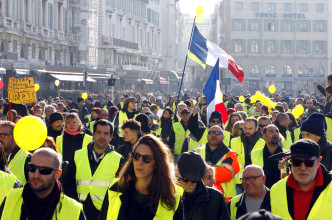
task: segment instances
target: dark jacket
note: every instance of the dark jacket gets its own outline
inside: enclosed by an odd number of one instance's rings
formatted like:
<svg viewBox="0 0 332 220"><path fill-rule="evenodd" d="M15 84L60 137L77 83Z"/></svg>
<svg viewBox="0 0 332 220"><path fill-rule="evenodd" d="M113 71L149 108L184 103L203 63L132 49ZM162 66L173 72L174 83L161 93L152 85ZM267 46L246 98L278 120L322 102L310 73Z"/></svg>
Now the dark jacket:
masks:
<svg viewBox="0 0 332 220"><path fill-rule="evenodd" d="M247 212L245 201L245 191L241 196L240 200L237 202L235 206L237 207L236 218L237 219L246 214ZM232 210L230 210L231 206L230 208L231 201L230 200L227 204L227 207L230 214ZM268 188L266 188L267 192L268 195L270 193ZM261 207L262 209L262 204Z"/></svg>
<svg viewBox="0 0 332 220"><path fill-rule="evenodd" d="M332 169L332 143L328 141L327 142L326 136L325 136L321 138L321 139L318 143L320 147L320 150L322 158L321 164L323 164L328 171L331 171Z"/></svg>
<svg viewBox="0 0 332 220"><path fill-rule="evenodd" d="M323 175L323 185L321 186L315 187L314 192L314 193L311 200L309 209L307 214L308 216L313 206L320 195L324 190L330 183L332 179L332 174L329 173L324 166L321 165L321 167ZM294 207L293 200L294 202L293 194L293 190L295 190L287 185L286 184L286 188L288 207L288 211L291 217L294 218ZM267 209L265 210L271 211L270 194L267 194L264 199L262 206L262 208Z"/></svg>
<svg viewBox="0 0 332 220"><path fill-rule="evenodd" d="M162 130L161 129L161 134L160 134L163 140L164 140L168 137L170 136L172 129L172 118L170 118L166 119L162 117L161 120L161 126L160 126Z"/></svg>
<svg viewBox="0 0 332 220"><path fill-rule="evenodd" d="M78 150L82 149L83 141L85 134L85 133L83 130L80 134L74 135L69 134L66 132L64 132L63 137L62 153L63 157L63 161L69 161L73 156L76 150Z"/></svg>
<svg viewBox="0 0 332 220"><path fill-rule="evenodd" d="M79 112L78 114L81 121L84 125L85 127L86 125L89 121L90 120L86 117L85 116L89 115L89 113L88 109L84 106L82 107L78 107Z"/></svg>
<svg viewBox="0 0 332 220"><path fill-rule="evenodd" d="M198 114L194 115L191 115L188 122L188 126L187 126L192 136L198 141L201 139L206 129L206 127L200 128L198 125Z"/></svg>
<svg viewBox="0 0 332 220"><path fill-rule="evenodd" d="M128 220L137 219L152 220L154 217L157 210L158 204L154 205L151 211L150 207L143 207L139 204L133 202L133 198L136 192L134 183L133 181L126 189L119 191L123 193L120 197L121 205L118 216L118 220ZM107 220L107 214L109 206L108 193L107 191L102 207L101 212L100 210L99 220ZM183 207L181 199L177 209L175 212L173 219L176 220L184 220L183 215ZM117 191L118 187L117 183L110 187L109 191Z"/></svg>
<svg viewBox="0 0 332 220"><path fill-rule="evenodd" d="M199 181L197 184L196 190L194 195L190 195L184 192L183 202L185 217L186 220L229 220L230 218L223 195L217 190L213 188L206 187L202 181Z"/></svg>
<svg viewBox="0 0 332 220"><path fill-rule="evenodd" d="M50 124L47 128L47 136L49 136L53 137L54 141L56 141L56 137L61 135L62 133L62 129L61 131L57 131L52 129L51 125Z"/></svg>
<svg viewBox="0 0 332 220"><path fill-rule="evenodd" d="M124 159L125 163L128 160L130 152L131 153L133 149L133 144L132 144L129 142L125 142L125 143L116 149L116 151L120 154L121 154Z"/></svg>
<svg viewBox="0 0 332 220"><path fill-rule="evenodd" d="M73 155L69 163L67 170L64 175L63 180L63 190L66 195L74 199L83 204L83 208L86 215L87 219L96 219L96 218L99 214L99 212L95 207L91 199L90 194L88 195L87 199L83 202L78 199L76 180L76 165L74 159L74 155ZM98 162L95 161L92 153L93 149L94 142L92 142L87 145L88 151L88 158L90 166L91 175L95 174L94 173L97 169L102 160ZM111 152L115 150L114 149L111 145L111 147L107 152L106 150L106 154ZM120 170L123 163L123 159L121 159L118 171Z"/></svg>

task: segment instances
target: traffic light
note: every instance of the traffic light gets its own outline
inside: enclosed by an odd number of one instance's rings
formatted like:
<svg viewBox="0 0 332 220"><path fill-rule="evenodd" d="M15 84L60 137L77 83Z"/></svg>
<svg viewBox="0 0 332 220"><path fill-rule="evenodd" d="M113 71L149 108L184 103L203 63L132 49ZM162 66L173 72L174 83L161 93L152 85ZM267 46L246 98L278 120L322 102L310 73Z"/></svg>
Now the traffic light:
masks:
<svg viewBox="0 0 332 220"><path fill-rule="evenodd" d="M108 80L108 86L114 86L115 84L116 79L111 78L109 79Z"/></svg>

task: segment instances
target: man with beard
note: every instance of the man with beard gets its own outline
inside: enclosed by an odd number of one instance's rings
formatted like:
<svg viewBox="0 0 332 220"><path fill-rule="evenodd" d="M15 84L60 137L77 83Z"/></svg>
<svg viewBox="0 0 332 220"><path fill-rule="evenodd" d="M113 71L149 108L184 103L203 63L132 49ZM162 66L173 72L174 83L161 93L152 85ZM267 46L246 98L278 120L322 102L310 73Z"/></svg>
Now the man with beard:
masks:
<svg viewBox="0 0 332 220"><path fill-rule="evenodd" d="M265 128L267 126L273 123L271 121L267 116L263 116L259 118L258 122L259 132L261 133L261 137L263 135L263 131Z"/></svg>
<svg viewBox="0 0 332 220"><path fill-rule="evenodd" d="M260 134L258 131L257 119L250 117L244 121L244 128L242 133L240 137L233 138L231 141L231 149L235 151L237 153L240 166L240 170L236 177L237 190L237 194L240 194L242 191L242 187L241 182L243 169L248 165L252 163L250 155L252 151L258 149L263 148L265 144L264 140L260 138Z"/></svg>
<svg viewBox="0 0 332 220"><path fill-rule="evenodd" d="M279 137L279 132L278 128L274 125L271 124L264 128L263 133L263 139L265 140L265 144L264 148L258 149L251 152L251 156L252 164L255 164L263 168L264 172L266 175L266 180L265 185L269 188L271 188L274 183L278 182L281 178L281 174L279 169L278 168L278 161L269 159L269 157L275 154L286 151L286 149L282 149L282 146L279 145L280 135Z"/></svg>
<svg viewBox="0 0 332 220"><path fill-rule="evenodd" d="M59 155L53 150L49 148L42 148L35 151L31 158L31 162L28 166L29 174L29 183L25 184L24 188L17 189L13 189L4 200L0 208L0 213L1 219L28 219L32 220L43 219L78 219L83 220L85 217L81 204L66 196L61 191L61 185L58 180L62 173L60 163Z"/></svg>
<svg viewBox="0 0 332 220"><path fill-rule="evenodd" d="M325 166L328 171L332 171L332 143L326 139L326 129L327 127L324 115L320 113L313 113L304 121L301 127L301 129L302 137L310 139L316 142L320 147L320 151L322 158L321 164Z"/></svg>
<svg viewBox="0 0 332 220"><path fill-rule="evenodd" d="M54 140L56 140L56 137L61 135L62 133L63 126L64 124L64 120L62 114L58 112L53 112L50 116L49 122L49 126L47 127L47 131L48 131L47 135L53 137Z"/></svg>
<svg viewBox="0 0 332 220"><path fill-rule="evenodd" d="M292 139L290 131L288 129L290 121L290 120L287 114L285 113L279 113L276 118L275 124L279 130L280 134L282 135L281 138L282 147L289 150L292 143Z"/></svg>
<svg viewBox="0 0 332 220"><path fill-rule="evenodd" d="M15 141L13 136L13 132L15 125L13 122L7 121L1 121L0 124L0 146L4 151L7 159L8 165L9 170L13 173L22 184L26 183L28 179L28 162L30 162L30 153L18 147L18 146Z"/></svg>

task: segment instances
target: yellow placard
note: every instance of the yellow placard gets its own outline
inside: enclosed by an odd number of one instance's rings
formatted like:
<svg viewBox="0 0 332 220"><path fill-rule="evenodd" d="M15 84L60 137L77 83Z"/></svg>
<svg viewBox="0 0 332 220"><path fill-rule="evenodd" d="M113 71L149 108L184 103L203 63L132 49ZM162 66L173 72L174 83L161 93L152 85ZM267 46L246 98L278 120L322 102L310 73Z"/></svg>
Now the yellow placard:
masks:
<svg viewBox="0 0 332 220"><path fill-rule="evenodd" d="M8 89L8 98L11 103L20 104L31 103L36 102L36 95L34 82L33 77L29 77L18 79L11 77L9 78Z"/></svg>

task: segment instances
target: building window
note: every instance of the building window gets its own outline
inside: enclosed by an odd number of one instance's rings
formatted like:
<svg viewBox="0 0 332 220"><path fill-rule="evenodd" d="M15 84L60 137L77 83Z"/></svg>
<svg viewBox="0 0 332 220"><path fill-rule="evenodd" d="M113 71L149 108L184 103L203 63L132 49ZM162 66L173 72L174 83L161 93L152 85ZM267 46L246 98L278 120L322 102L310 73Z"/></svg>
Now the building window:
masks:
<svg viewBox="0 0 332 220"><path fill-rule="evenodd" d="M297 21L299 22L298 25L298 31L301 32L309 32L310 28L309 21L305 20L303 21Z"/></svg>
<svg viewBox="0 0 332 220"><path fill-rule="evenodd" d="M308 48L307 41L305 40L301 40L297 42L299 43L298 49L298 53L301 54L306 54L308 50Z"/></svg>
<svg viewBox="0 0 332 220"><path fill-rule="evenodd" d="M275 11L275 3L268 3L268 11Z"/></svg>
<svg viewBox="0 0 332 220"><path fill-rule="evenodd" d="M254 11L259 11L259 3L257 2L252 2L251 5L251 10Z"/></svg>
<svg viewBox="0 0 332 220"><path fill-rule="evenodd" d="M242 29L243 25L242 27L243 20L239 19L235 19L234 28L235 31L242 31Z"/></svg>
<svg viewBox="0 0 332 220"><path fill-rule="evenodd" d="M313 41L313 54L323 54L323 53L324 49L323 51L324 45L324 41Z"/></svg>
<svg viewBox="0 0 332 220"><path fill-rule="evenodd" d="M283 23L283 27L282 25L283 31L284 32L291 32L292 30L291 29L292 23L291 22L293 21L289 20L284 20Z"/></svg>
<svg viewBox="0 0 332 220"><path fill-rule="evenodd" d="M302 4L300 4L300 12L308 12L308 4L304 3Z"/></svg>
<svg viewBox="0 0 332 220"><path fill-rule="evenodd" d="M243 3L241 2L235 2L235 10L238 11L242 11L243 7Z"/></svg>
<svg viewBox="0 0 332 220"><path fill-rule="evenodd" d="M289 65L284 65L282 70L284 75L291 75L292 73L292 67Z"/></svg>
<svg viewBox="0 0 332 220"><path fill-rule="evenodd" d="M251 40L250 43L250 53L259 53L259 44L258 40Z"/></svg>
<svg viewBox="0 0 332 220"><path fill-rule="evenodd" d="M249 31L259 31L259 20L253 19L255 20L250 20L249 23Z"/></svg>
<svg viewBox="0 0 332 220"><path fill-rule="evenodd" d="M259 66L256 64L252 64L250 71L251 74L254 75L259 75L260 73Z"/></svg>
<svg viewBox="0 0 332 220"><path fill-rule="evenodd" d="M290 3L284 3L284 11L287 12L291 12L292 8L292 4Z"/></svg>
<svg viewBox="0 0 332 220"><path fill-rule="evenodd" d="M269 53L275 53L275 41L273 40L267 40L266 43L266 52Z"/></svg>
<svg viewBox="0 0 332 220"><path fill-rule="evenodd" d="M305 75L309 74L309 69L307 65L303 65L299 67L298 71L298 75Z"/></svg>
<svg viewBox="0 0 332 220"><path fill-rule="evenodd" d="M326 22L325 24L326 21L321 20L317 20L313 22L313 26L314 30L312 31L317 32L324 32L326 31L325 26Z"/></svg>
<svg viewBox="0 0 332 220"><path fill-rule="evenodd" d="M283 54L291 54L291 40L284 40L282 46L281 50Z"/></svg>
<svg viewBox="0 0 332 220"><path fill-rule="evenodd" d="M316 5L316 12L320 13L324 12L324 4L320 3L319 3L317 4Z"/></svg>
<svg viewBox="0 0 332 220"><path fill-rule="evenodd" d="M237 52L238 53L242 52L242 40L234 40L234 52Z"/></svg>
<svg viewBox="0 0 332 220"><path fill-rule="evenodd" d="M325 68L321 65L320 65L317 70L317 74L320 75L325 75Z"/></svg>
<svg viewBox="0 0 332 220"><path fill-rule="evenodd" d="M265 73L267 74L265 75L275 75L276 73L276 67L273 65L267 65Z"/></svg>
<svg viewBox="0 0 332 220"><path fill-rule="evenodd" d="M270 20L268 21L267 22L267 28L266 26L268 32L269 31L273 31L271 32L275 31L275 27L276 29L275 24L275 20Z"/></svg>

